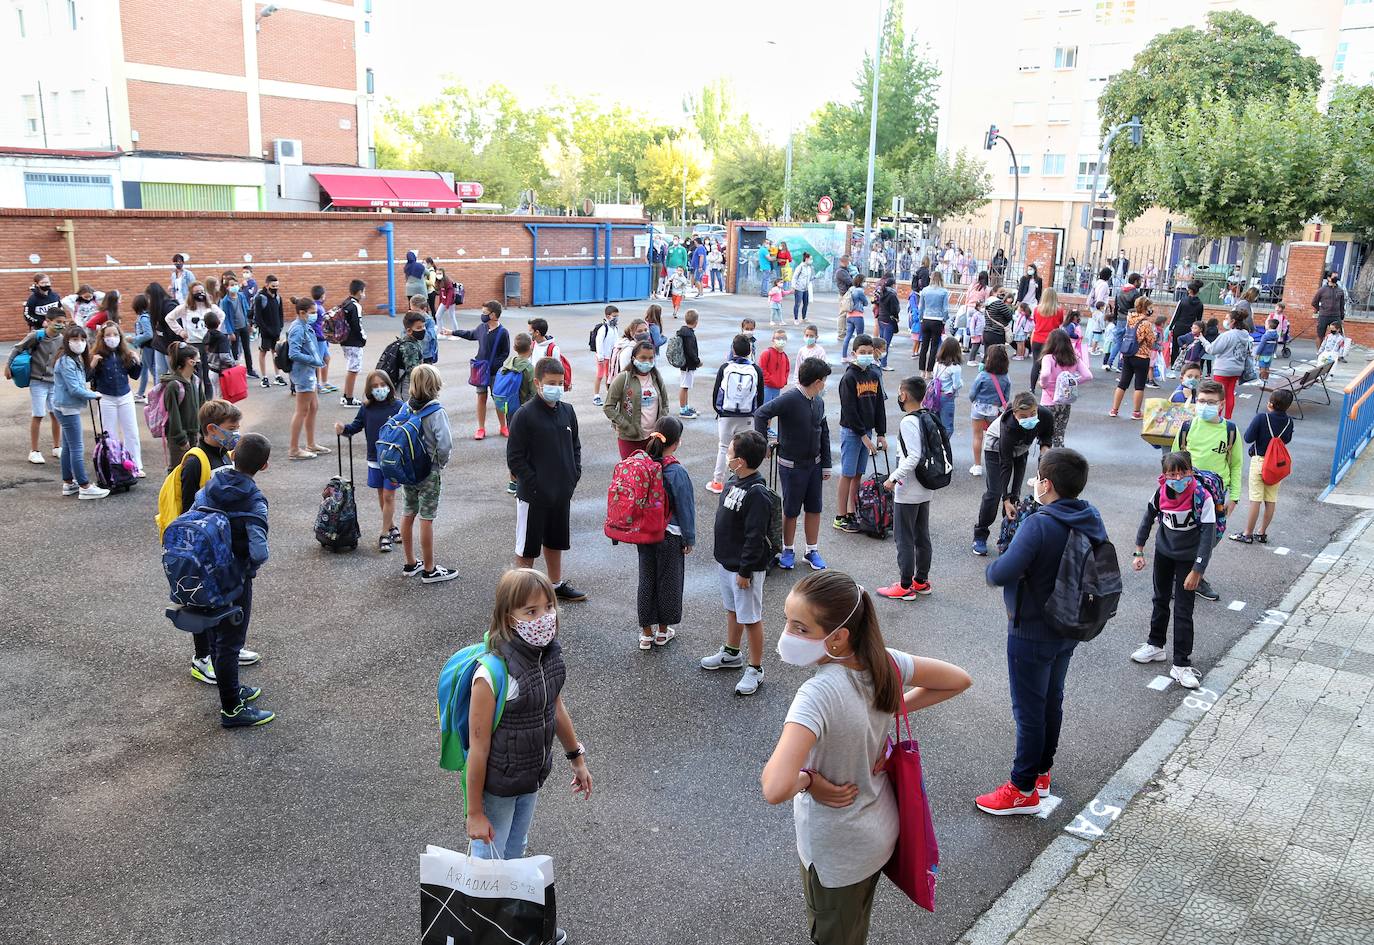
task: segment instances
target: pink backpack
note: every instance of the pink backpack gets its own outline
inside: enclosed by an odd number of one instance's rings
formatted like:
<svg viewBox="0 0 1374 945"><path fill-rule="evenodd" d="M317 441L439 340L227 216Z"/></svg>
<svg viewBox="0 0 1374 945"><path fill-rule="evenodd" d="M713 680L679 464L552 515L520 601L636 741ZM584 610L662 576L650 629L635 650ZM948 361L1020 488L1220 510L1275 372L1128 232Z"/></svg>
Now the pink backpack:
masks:
<svg viewBox="0 0 1374 945"><path fill-rule="evenodd" d="M642 450L637 450L615 466L607 497L607 514L604 531L612 541L636 544L654 544L663 540L671 513L663 478L663 468L677 461L675 457L667 457L661 464Z"/></svg>
<svg viewBox="0 0 1374 945"><path fill-rule="evenodd" d="M144 410L144 416L150 431L154 437L161 439L165 437L168 417L165 405L165 386L163 382L159 382L150 390ZM184 384L178 384L176 388L177 392L177 402L181 403L185 395L185 389Z"/></svg>

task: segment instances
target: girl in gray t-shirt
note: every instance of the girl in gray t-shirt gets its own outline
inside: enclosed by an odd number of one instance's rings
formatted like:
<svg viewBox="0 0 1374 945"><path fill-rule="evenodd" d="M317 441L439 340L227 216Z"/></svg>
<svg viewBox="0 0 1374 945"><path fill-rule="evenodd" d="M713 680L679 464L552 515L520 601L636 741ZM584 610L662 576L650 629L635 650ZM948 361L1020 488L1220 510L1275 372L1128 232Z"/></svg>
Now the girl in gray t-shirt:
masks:
<svg viewBox="0 0 1374 945"><path fill-rule="evenodd" d="M783 733L761 777L765 800L774 805L792 799L803 882L814 943L849 941L856 927L865 939L879 872L891 857L898 835L897 804L885 770L874 765L882 758L890 720L903 701L909 712L939 703L964 691L973 682L965 671L948 663L885 648L873 600L850 576L832 569L813 573L797 583L785 602L786 627L777 645L781 660L794 665L816 667L815 675L800 686L787 715Z"/></svg>

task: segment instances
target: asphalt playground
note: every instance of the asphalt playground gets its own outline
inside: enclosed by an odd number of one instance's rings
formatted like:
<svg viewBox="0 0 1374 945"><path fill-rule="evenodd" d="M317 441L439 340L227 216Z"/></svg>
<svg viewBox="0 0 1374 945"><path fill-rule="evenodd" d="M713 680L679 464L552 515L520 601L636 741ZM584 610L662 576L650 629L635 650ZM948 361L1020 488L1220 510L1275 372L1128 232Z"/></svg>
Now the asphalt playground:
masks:
<svg viewBox="0 0 1374 945"><path fill-rule="evenodd" d="M0 741L6 756L0 770L0 943L403 943L418 937L418 855L428 843L461 849L465 837L459 790L437 763L434 681L448 655L479 638L490 615L491 589L513 554L514 500L506 494L503 439L473 442L474 398L464 382L472 344L444 342L439 350L456 444L436 525L438 561L462 571L460 580L427 587L400 577L403 556L372 551L378 513L371 493L359 495L364 546L339 557L320 550L310 528L335 457L286 462L290 399L284 389L250 389L243 427L270 435L278 451L259 481L271 504L271 560L259 576L249 643L264 659L243 674L279 718L260 731L220 731L215 691L189 676L190 641L162 617L166 593L153 517L160 476L98 503L60 497L58 464L27 464L27 394L0 384L0 568ZM697 485L699 545L687 562L687 615L669 647L645 653L635 646L635 554L600 533L615 445L608 422L591 403L592 359L585 340L601 306L510 310L512 332L535 314L547 317L572 364L585 461L564 573L591 598L562 608L560 631L569 673L564 696L586 747L596 787L589 802L572 797L561 757L541 795L530 846L555 860L561 921L577 944L804 942L805 919L790 809L763 803L758 780L803 672L772 657L787 589L802 573L773 572L767 583L767 679L755 698L734 697L735 674L703 673L695 661L718 646L724 629L710 548L715 499L705 489L717 451L714 421L690 422L679 455ZM956 422L956 479L933 500L934 595L911 603L881 602L888 645L961 664L976 682L963 697L921 713L917 725L941 852L937 912L925 914L885 881L880 887L870 942L952 943L1041 851L1185 695L1147 686L1158 673L1126 658L1146 635L1150 576L1128 572L1120 615L1074 657L1053 792L1062 802L1047 818L993 818L974 809L972 797L1006 780L1013 747L1001 598L968 548L982 480L972 479L967 401L961 397ZM1223 599L1198 603L1195 662L1204 672L1284 591L1351 513L1316 501L1329 467L1337 408L1309 405L1291 448L1295 459L1268 546L1222 543L1208 576ZM1158 472L1158 453L1140 441L1136 423L1105 416L1115 375L1098 376L1075 405L1066 440L1093 464L1086 497L1099 507L1124 561ZM823 555L871 589L894 579L894 546L829 528L832 480L821 541ZM751 297L698 299L702 359L716 365L744 314L760 319L759 342L767 343L767 303ZM833 363L837 361L833 296L811 307ZM909 334L897 337L887 391L911 368ZM370 316L370 364L400 323ZM320 437L352 412L322 397ZM709 417L710 370L701 372L691 403ZM1243 427L1257 402L1249 388L1236 410ZM1014 388L1026 387L1030 363L1013 362ZM826 402L837 444L838 403L831 392ZM623 303L622 324L643 305Z"/></svg>

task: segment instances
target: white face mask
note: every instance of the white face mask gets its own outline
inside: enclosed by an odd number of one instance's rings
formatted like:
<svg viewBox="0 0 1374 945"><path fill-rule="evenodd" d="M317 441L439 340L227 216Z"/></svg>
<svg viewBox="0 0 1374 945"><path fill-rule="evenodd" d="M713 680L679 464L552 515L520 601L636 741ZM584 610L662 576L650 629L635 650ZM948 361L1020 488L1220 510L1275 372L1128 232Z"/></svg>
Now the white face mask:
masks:
<svg viewBox="0 0 1374 945"><path fill-rule="evenodd" d="M119 337L115 336L105 336L103 340L106 347L112 350L118 348L120 341Z"/></svg>
<svg viewBox="0 0 1374 945"><path fill-rule="evenodd" d="M75 339L68 342L69 349L76 354L81 354L85 352L87 344L85 340L81 339Z"/></svg>
<svg viewBox="0 0 1374 945"><path fill-rule="evenodd" d="M821 658L828 655L826 643L830 637L853 618L863 600L864 589L860 585L856 585L857 591L855 605L841 623L820 640L800 636L784 631L778 640L776 650L781 661L788 664L802 667L815 665Z"/></svg>
<svg viewBox="0 0 1374 945"><path fill-rule="evenodd" d="M371 392L375 400L380 401L385 400L390 391L390 388L385 386L371 388Z"/></svg>
<svg viewBox="0 0 1374 945"><path fill-rule="evenodd" d="M515 620L514 629L519 636L532 646L542 648L548 645L554 638L557 627L557 611L551 611L531 621Z"/></svg>

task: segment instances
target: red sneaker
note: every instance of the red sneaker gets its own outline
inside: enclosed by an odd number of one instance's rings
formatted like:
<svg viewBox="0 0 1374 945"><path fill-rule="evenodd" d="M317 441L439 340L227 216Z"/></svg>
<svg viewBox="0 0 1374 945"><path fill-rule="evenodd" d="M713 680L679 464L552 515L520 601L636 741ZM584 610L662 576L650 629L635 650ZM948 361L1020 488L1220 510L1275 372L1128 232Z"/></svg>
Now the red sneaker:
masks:
<svg viewBox="0 0 1374 945"><path fill-rule="evenodd" d="M1036 782L1036 793L1041 797L1045 797L1049 796L1050 792L1051 774L1048 772L1038 776Z"/></svg>
<svg viewBox="0 0 1374 945"><path fill-rule="evenodd" d="M879 595L889 599L907 601L912 601L916 599L916 592L913 587L904 586L898 581L889 586L877 589L876 593Z"/></svg>
<svg viewBox="0 0 1374 945"><path fill-rule="evenodd" d="M723 491L723 483L713 479L706 486L707 490L715 494L721 494Z"/></svg>
<svg viewBox="0 0 1374 945"><path fill-rule="evenodd" d="M915 594L923 596L931 594L932 590L932 586L929 581L923 582L914 578L911 587Z"/></svg>
<svg viewBox="0 0 1374 945"><path fill-rule="evenodd" d="M508 437L509 433L508 430L508 426L503 424L500 428L500 435L503 437Z"/></svg>
<svg viewBox="0 0 1374 945"><path fill-rule="evenodd" d="M1024 795L1009 781L990 792L975 798L976 807L985 812L994 815L1035 814L1040 811L1040 795L1034 790L1028 795Z"/></svg>
<svg viewBox="0 0 1374 945"><path fill-rule="evenodd" d="M486 436L486 432L484 428L477 428L477 429L474 435L474 440L484 440Z"/></svg>

